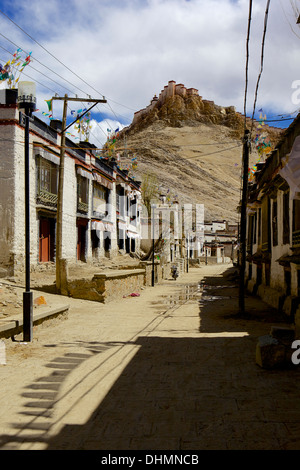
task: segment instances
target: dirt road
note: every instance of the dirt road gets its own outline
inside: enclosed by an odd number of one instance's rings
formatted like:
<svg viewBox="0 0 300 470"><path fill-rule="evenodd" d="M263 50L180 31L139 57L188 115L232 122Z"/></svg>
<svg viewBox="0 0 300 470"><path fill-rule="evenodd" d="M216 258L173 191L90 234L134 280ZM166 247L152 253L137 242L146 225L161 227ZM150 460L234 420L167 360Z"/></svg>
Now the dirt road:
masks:
<svg viewBox="0 0 300 470"><path fill-rule="evenodd" d="M300 445L300 402L296 385L300 375L299 369L274 371L262 370L255 362L255 350L258 337L269 333L271 325L279 324L280 319L258 299L247 298L246 303L249 319L239 319L235 316L238 306L237 289L229 275L228 265L195 267L175 281L165 281L158 286L146 288L139 297L122 299L105 305L74 299L67 299L71 306L68 318L54 321L35 328L33 342L28 344L17 341L5 340L6 365L0 365L1 382L0 403L0 449L35 450L60 449L126 450L289 449L297 449Z"/></svg>

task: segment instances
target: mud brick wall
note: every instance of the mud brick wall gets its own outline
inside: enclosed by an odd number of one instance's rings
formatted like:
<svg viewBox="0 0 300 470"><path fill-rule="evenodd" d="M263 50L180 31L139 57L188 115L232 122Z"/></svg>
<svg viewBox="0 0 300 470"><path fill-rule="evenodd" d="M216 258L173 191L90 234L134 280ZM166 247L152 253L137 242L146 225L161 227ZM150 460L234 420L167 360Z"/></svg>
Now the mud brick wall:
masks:
<svg viewBox="0 0 300 470"><path fill-rule="evenodd" d="M136 269L132 270L126 270L110 271L103 273L96 274L92 279L81 279L68 282L68 287L69 295L75 298L80 298L104 303L112 300L116 300L134 293L140 293L141 288L145 286L145 269Z"/></svg>

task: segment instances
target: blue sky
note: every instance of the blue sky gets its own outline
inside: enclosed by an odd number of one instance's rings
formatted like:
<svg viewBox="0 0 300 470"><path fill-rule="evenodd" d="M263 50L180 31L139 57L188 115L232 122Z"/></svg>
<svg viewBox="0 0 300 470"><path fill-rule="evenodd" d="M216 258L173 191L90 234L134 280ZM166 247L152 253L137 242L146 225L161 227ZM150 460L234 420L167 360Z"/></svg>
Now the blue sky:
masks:
<svg viewBox="0 0 300 470"><path fill-rule="evenodd" d="M41 113L47 111L46 99L50 99L54 94L98 98L104 95L107 100L107 105L98 105L92 114L93 122L91 141L97 145L104 142L107 128L131 123L134 112L148 105L151 99L171 80L198 89L201 96L223 106L234 105L238 111L243 112L245 82L246 38L249 0L124 0L30 0L0 0L0 61L9 60L16 49L16 45L26 52L32 52L33 61L24 70L22 79L36 81L38 98L39 117L48 121ZM279 115L296 114L300 104L293 99L292 83L300 79L299 61L300 31L292 6L300 6L299 0L271 0L264 56L264 68L260 84L256 109L262 108L268 119L277 119ZM249 83L247 101L247 114L252 114L255 87L260 65L261 44L266 0L254 0L252 18L250 44ZM60 103L54 102L54 117L60 119L62 113ZM282 121L281 125L289 125L288 121Z"/></svg>

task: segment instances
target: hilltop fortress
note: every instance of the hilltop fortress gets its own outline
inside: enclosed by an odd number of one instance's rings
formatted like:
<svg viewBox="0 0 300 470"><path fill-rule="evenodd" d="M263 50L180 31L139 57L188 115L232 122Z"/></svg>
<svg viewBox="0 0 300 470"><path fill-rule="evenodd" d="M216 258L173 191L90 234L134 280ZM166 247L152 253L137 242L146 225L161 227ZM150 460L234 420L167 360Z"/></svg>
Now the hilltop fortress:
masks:
<svg viewBox="0 0 300 470"><path fill-rule="evenodd" d="M158 105L163 105L168 98L172 98L176 95L183 97L190 96L194 95L199 96L197 89L193 88L187 88L182 84L177 84L172 80L168 82L168 83L160 93L158 97L155 95L148 106L145 108L135 112L132 124L138 123L137 122L151 111Z"/></svg>
<svg viewBox="0 0 300 470"><path fill-rule="evenodd" d="M217 105L212 101L202 99L196 88L187 88L181 83L177 83L173 80L170 80L167 85L163 88L158 96L155 95L148 106L134 113L133 121L130 127L133 128L144 126L158 119L169 123L169 125L177 125L181 121L195 121L209 123L222 124L234 128L240 125L239 119L242 117L235 110L234 106L223 107Z"/></svg>

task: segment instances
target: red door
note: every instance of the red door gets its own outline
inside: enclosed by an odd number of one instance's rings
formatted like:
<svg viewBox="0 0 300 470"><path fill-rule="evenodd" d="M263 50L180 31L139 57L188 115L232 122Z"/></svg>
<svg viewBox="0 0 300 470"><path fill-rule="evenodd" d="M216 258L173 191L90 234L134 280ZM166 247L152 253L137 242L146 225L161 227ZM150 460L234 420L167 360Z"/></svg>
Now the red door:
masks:
<svg viewBox="0 0 300 470"><path fill-rule="evenodd" d="M83 261L85 261L86 236L87 225L87 221L83 220L77 220L77 259Z"/></svg>
<svg viewBox="0 0 300 470"><path fill-rule="evenodd" d="M42 262L46 262L50 261L50 221L47 219L41 219L40 222L40 227L39 248L39 261Z"/></svg>
<svg viewBox="0 0 300 470"><path fill-rule="evenodd" d="M81 259L82 245L82 229L81 225L78 225L77 228L77 260L79 260Z"/></svg>

